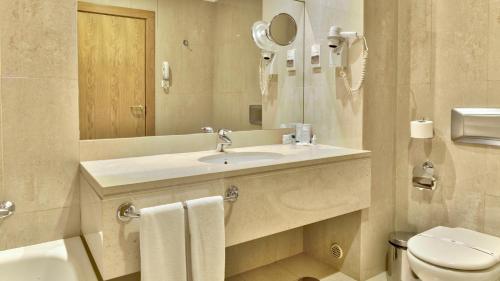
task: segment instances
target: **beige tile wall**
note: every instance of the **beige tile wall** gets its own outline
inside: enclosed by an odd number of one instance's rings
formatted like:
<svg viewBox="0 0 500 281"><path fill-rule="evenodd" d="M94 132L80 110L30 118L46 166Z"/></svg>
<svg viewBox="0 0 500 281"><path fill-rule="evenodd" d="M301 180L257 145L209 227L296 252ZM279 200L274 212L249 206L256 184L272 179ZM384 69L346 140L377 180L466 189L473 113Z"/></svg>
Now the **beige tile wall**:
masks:
<svg viewBox="0 0 500 281"><path fill-rule="evenodd" d="M252 125L249 121L249 105L262 105L262 97L259 86L259 73L260 51L253 41L250 30L254 22L262 20L262 0L219 0L216 5L214 31L214 42L213 55L214 59L213 86L213 126L219 128L236 128L240 130L252 130L260 129L262 125Z"/></svg>
<svg viewBox="0 0 500 281"><path fill-rule="evenodd" d="M214 46L214 32L217 4L206 1L196 0L162 0L157 2L157 41L156 102L156 135L185 134L199 132L201 127L208 126L213 123L213 92L214 62L213 58ZM161 75L161 65L162 61L169 61L171 70L171 87L167 93L160 87ZM189 48L183 45L183 40L188 40Z"/></svg>
<svg viewBox="0 0 500 281"><path fill-rule="evenodd" d="M145 156L159 154L180 153L185 152L215 150L217 141L216 133L212 134L201 134L181 135L159 136L149 137L131 138L92 140L84 140L80 142L80 161L111 159L130 157ZM273 130L240 131L229 133L233 143L230 148L254 146L274 144L281 144L282 140L282 135L290 133L292 129L277 129Z"/></svg>
<svg viewBox="0 0 500 281"><path fill-rule="evenodd" d="M500 40L500 0L470 0L462 1L442 0L438 1L426 0L400 0L400 58L398 70L401 74L398 81L396 152L397 206L396 228L400 229L421 231L437 225L458 226L469 228L500 236L500 218L497 213L500 206L500 192L498 171L500 160L500 149L493 147L457 144L450 141L450 110L454 107L472 107L479 106L500 107L498 92L500 88ZM426 159L433 160L440 175L439 188L434 193L418 191L411 186L411 169ZM435 137L432 141L410 140L408 122L423 116L435 120Z"/></svg>
<svg viewBox="0 0 500 281"><path fill-rule="evenodd" d="M397 4L395 0L365 0L365 31L370 49L368 65L367 80L364 88L363 131L363 148L372 151L372 205L363 215L362 240L362 281L374 276L386 269L385 257L387 250L387 241L389 233L394 230L394 146L395 120L396 92L395 86L396 82L397 38Z"/></svg>
<svg viewBox="0 0 500 281"><path fill-rule="evenodd" d="M226 266L225 270L227 278L259 267L264 266L283 259L299 254L303 252L303 228L300 227L251 241L226 248Z"/></svg>
<svg viewBox="0 0 500 281"><path fill-rule="evenodd" d="M78 97L76 41L76 2L72 0L57 1L14 0L0 2L1 78L1 134L2 154L0 159L1 175L0 200L13 200L17 205L16 215L0 223L0 249L9 248L78 235L80 226L78 180L79 146L78 119Z"/></svg>
<svg viewBox="0 0 500 281"><path fill-rule="evenodd" d="M303 240L304 242L304 252L320 261L331 265L337 270L357 280L360 280L361 266L360 262L361 252L361 211L358 211L302 227L304 228ZM338 244L342 248L344 256L342 259L337 259L332 256L331 251L332 244Z"/></svg>
<svg viewBox="0 0 500 281"><path fill-rule="evenodd" d="M0 109L1 107L1 102L2 82L1 76L2 58L2 41L6 39L1 38L3 33L2 28L0 28ZM3 134L1 118L0 120L0 148L3 147L3 142L2 138ZM4 185L0 184L0 197L4 197ZM0 166L0 183L2 183L3 181L3 168L4 167ZM3 149L0 149L0 159L4 158L3 157Z"/></svg>
<svg viewBox="0 0 500 281"><path fill-rule="evenodd" d="M331 25L341 26L344 31L354 31L364 34L363 19L364 4L362 0L335 0L331 1L309 0L304 2L306 7L305 58L304 74L305 78L304 87L305 123L313 124L315 133L321 143L354 148L361 148L363 132L362 122L363 114L363 93L352 96L348 95L341 79L335 77L335 66L340 65L341 58L334 54L329 46L327 37ZM358 82L360 71L356 71L360 64L359 55L360 40L349 50L350 57L349 62L352 67L352 79ZM311 48L312 44L321 44L321 68L313 69L311 65Z"/></svg>
<svg viewBox="0 0 500 281"><path fill-rule="evenodd" d="M386 270L385 256L387 251L387 240L390 232L394 230L393 220L395 215L394 147L396 94L397 32L397 0L343 1L322 1L312 0L306 1L305 98L305 122L312 123L321 143L373 150L371 207L361 214L362 226L360 230L360 240L361 254L360 275L355 277L365 280ZM335 77L335 68L330 66L329 50L326 36L331 25L341 26L345 30L353 30L366 35L370 49L366 80L362 93L351 97L346 93L342 80ZM321 43L322 67L318 70L312 70L310 62L310 46L314 43ZM352 79L356 81L359 74L359 42L350 49L349 62L353 70ZM342 235L354 235L350 227L353 221L345 220L335 223L336 227L343 230ZM354 263L347 263L341 267L343 272L353 272ZM334 56L333 63L339 63L339 58Z"/></svg>
<svg viewBox="0 0 500 281"><path fill-rule="evenodd" d="M303 73L304 27L304 3L296 1L286 0L262 0L263 4L262 19L267 22L271 22L274 17L281 13L287 13L293 17L296 22L298 28L296 37L293 43L287 46L276 46L275 56L273 60L273 65L274 73L270 80L268 93L262 97L263 111L263 129L279 128L282 124L302 122L304 117L303 111L304 99L303 82L304 80ZM286 68L287 50L296 49L296 71L289 72Z"/></svg>

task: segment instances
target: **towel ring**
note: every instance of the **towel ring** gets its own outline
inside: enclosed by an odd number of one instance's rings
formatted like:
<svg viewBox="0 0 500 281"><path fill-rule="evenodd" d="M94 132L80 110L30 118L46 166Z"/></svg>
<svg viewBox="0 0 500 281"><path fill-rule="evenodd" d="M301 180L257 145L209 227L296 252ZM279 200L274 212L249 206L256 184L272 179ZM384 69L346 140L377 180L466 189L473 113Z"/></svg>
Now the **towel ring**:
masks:
<svg viewBox="0 0 500 281"><path fill-rule="evenodd" d="M133 219L136 219L141 217L140 213L136 211L136 207L131 202L127 202L121 204L117 209L117 219L123 223L128 222ZM239 190L237 186L231 185L226 191L224 197L224 202L234 203L238 200L239 196ZM184 208L187 207L183 204Z"/></svg>

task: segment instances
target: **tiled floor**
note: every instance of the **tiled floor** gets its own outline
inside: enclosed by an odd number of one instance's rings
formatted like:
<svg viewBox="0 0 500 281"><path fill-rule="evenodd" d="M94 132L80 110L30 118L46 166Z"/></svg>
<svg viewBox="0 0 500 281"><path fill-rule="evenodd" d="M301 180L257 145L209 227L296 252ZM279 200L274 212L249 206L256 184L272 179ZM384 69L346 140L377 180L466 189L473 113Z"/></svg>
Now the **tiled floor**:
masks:
<svg viewBox="0 0 500 281"><path fill-rule="evenodd" d="M226 279L226 281L297 281L299 278L308 276L317 278L323 281L357 281L342 273L338 272L329 265L316 260L304 254L300 254L254 270L249 271L233 277Z"/></svg>
<svg viewBox="0 0 500 281"><path fill-rule="evenodd" d="M380 274L366 281L387 281L387 276L386 272L384 272Z"/></svg>
<svg viewBox="0 0 500 281"><path fill-rule="evenodd" d="M329 265L316 260L304 254L300 254L277 262L272 264L249 271L226 279L226 281L296 281L300 278L306 276L318 278L321 281L356 281L356 280L340 272L338 272ZM386 273L384 272L367 281L387 281Z"/></svg>

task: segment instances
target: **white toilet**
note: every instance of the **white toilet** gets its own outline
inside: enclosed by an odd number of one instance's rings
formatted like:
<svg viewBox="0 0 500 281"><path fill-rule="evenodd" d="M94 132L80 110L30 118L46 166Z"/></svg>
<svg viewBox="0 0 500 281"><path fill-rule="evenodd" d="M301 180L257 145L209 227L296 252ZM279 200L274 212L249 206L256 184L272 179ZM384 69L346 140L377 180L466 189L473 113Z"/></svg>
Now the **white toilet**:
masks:
<svg viewBox="0 0 500 281"><path fill-rule="evenodd" d="M451 228L439 226L412 237L408 242L408 260L411 268L416 275L423 281L500 281L500 238L461 228Z"/></svg>

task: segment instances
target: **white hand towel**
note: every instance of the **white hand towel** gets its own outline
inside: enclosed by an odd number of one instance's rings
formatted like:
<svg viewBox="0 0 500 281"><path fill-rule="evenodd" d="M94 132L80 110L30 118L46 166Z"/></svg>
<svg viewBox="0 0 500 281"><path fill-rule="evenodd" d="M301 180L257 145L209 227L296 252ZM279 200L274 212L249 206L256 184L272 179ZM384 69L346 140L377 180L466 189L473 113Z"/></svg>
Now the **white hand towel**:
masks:
<svg viewBox="0 0 500 281"><path fill-rule="evenodd" d="M141 267L141 281L187 281L186 260L185 235L185 222L184 209L182 203L175 203L173 204L163 205L154 207L141 209L140 228L140 245Z"/></svg>
<svg viewBox="0 0 500 281"><path fill-rule="evenodd" d="M193 281L224 281L225 259L225 239L223 198L220 196L214 196L195 200L191 200L186 202L188 213L188 220L190 235L192 277Z"/></svg>

